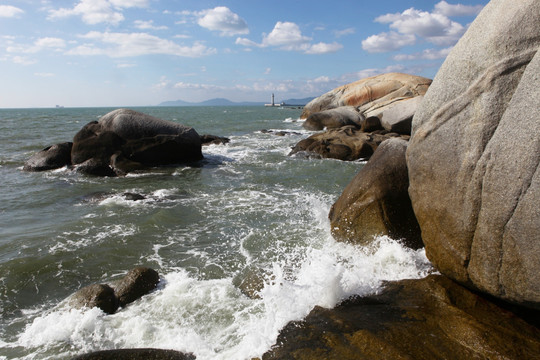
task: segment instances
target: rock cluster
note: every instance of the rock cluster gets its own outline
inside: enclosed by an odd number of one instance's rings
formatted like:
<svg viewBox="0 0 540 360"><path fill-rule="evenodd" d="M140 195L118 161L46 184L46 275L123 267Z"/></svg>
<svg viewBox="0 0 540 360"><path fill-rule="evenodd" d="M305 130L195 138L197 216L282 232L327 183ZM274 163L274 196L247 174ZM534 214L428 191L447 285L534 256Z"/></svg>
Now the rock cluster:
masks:
<svg viewBox="0 0 540 360"><path fill-rule="evenodd" d="M335 89L313 100L305 106L301 117L306 119L302 126L309 130L327 130L326 132L315 134L299 142L292 150L290 155L318 158L333 158L343 160L369 159L379 145L385 140L395 137L409 138L412 118L417 107L422 101L423 96L431 83L430 79L422 77L399 73L387 73L354 82Z"/></svg>
<svg viewBox="0 0 540 360"><path fill-rule="evenodd" d="M131 270L120 280L111 284L93 284L85 287L73 294L68 300L69 305L75 308L90 308L97 307L107 314L112 314L116 312L118 308L122 308L147 294L156 288L160 280L159 275L155 270L144 267L138 267Z"/></svg>
<svg viewBox="0 0 540 360"><path fill-rule="evenodd" d="M74 357L72 360L194 360L195 356L191 354L187 354L171 350L145 348L141 349L122 349L98 351Z"/></svg>
<svg viewBox="0 0 540 360"><path fill-rule="evenodd" d="M74 137L73 141L50 146L31 156L22 169L29 171L44 171L68 166L72 166L79 172L92 175L105 176L115 176L155 166L195 162L203 158L201 150L201 145L218 144L226 144L229 139L212 135L199 135L194 129L177 123L156 118L146 114L127 109L117 109L105 115L98 120L86 124Z"/></svg>

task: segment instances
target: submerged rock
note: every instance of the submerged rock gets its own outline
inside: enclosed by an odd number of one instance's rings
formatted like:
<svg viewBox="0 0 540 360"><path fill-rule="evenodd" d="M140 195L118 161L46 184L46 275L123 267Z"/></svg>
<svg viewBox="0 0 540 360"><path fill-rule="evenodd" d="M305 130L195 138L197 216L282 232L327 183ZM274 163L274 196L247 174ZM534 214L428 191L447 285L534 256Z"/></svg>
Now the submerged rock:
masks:
<svg viewBox="0 0 540 360"><path fill-rule="evenodd" d="M144 348L142 349L120 349L99 351L74 357L72 360L196 360L195 356L191 354L187 354L172 350L156 349Z"/></svg>
<svg viewBox="0 0 540 360"><path fill-rule="evenodd" d="M122 174L137 168L198 161L202 159L201 144L200 137L194 129L173 122L160 119L128 109L118 109L105 115L98 121L94 121L84 126L74 137L71 155L71 160L74 165L78 165L79 171L95 175L110 175L109 167L114 174L117 166L118 172Z"/></svg>
<svg viewBox="0 0 540 360"><path fill-rule="evenodd" d="M296 360L335 359L346 360L369 359L408 359L420 360L443 359L451 360L474 359L535 359L540 353L540 332L536 326L527 323L524 319L472 292L443 276L431 275L421 280L405 280L388 283L379 295L352 298L333 309L315 307L303 321L289 323L280 333L275 346L263 356L262 360L279 359ZM522 316L538 320L538 313L529 313Z"/></svg>
<svg viewBox="0 0 540 360"><path fill-rule="evenodd" d="M369 244L378 235L388 235L395 239L402 239L405 245L415 249L423 247L419 226L414 214L408 192L409 183L405 155L408 142L400 138L392 138L382 143L368 162L347 186L330 211L329 216L333 236L337 239L363 245Z"/></svg>
<svg viewBox="0 0 540 360"><path fill-rule="evenodd" d="M73 143L71 142L63 142L65 143L56 144L48 147L31 156L26 162L23 168L26 171L43 171L57 169L71 164L71 151Z"/></svg>
<svg viewBox="0 0 540 360"><path fill-rule="evenodd" d="M204 146L215 144L213 145L222 145L226 144L230 142L230 139L225 137L220 137L215 135L211 135L206 134L206 135L200 135L201 143Z"/></svg>
<svg viewBox="0 0 540 360"><path fill-rule="evenodd" d="M540 309L540 135L540 52L540 2L536 0L493 0L487 5L451 52L437 74L413 120L413 134L407 155L410 180L410 194L413 206L421 228L427 256L440 272L461 283L505 300Z"/></svg>

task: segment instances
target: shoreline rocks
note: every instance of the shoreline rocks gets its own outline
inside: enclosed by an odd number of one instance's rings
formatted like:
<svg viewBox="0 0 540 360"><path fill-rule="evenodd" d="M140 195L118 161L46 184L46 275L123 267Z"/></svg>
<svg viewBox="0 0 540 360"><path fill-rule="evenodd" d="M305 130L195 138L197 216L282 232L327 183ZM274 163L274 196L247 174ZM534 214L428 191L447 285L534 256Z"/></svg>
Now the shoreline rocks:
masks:
<svg viewBox="0 0 540 360"><path fill-rule="evenodd" d="M99 351L77 356L71 359L74 360L195 360L195 356L192 354L186 354L178 351L161 349L142 348L140 349L120 349Z"/></svg>

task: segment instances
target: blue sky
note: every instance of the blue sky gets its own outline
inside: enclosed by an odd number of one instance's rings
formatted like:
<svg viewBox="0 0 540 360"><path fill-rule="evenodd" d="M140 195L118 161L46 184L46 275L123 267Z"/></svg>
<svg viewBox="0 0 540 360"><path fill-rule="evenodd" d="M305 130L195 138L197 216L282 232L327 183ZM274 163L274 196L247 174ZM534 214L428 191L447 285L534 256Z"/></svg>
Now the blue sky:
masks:
<svg viewBox="0 0 540 360"><path fill-rule="evenodd" d="M0 108L68 106L147 106L170 100L200 101L220 97L236 101L269 101L271 93L276 93L276 100L318 96L338 86L380 73L395 71L433 77L448 53L487 1L470 0L452 1L411 1L407 0L373 1L343 0L328 1L288 0L261 1L251 0L208 1L202 0L81 0L69 1L9 0L0 2Z"/></svg>

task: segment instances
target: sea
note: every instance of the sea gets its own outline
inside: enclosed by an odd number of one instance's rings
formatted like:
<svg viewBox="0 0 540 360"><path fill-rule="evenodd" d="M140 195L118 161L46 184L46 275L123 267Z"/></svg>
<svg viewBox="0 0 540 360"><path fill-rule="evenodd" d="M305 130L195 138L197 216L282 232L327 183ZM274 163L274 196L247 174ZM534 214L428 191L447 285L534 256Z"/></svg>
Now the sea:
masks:
<svg viewBox="0 0 540 360"><path fill-rule="evenodd" d="M0 109L0 359L66 359L97 350L128 348L160 348L192 353L199 359L249 359L260 356L275 344L279 332L288 322L302 319L316 306L330 308L353 295L371 295L381 291L385 281L425 277L433 270L422 249L414 251L403 246L398 239L377 235L370 246L363 247L335 241L330 233L329 210L344 188L365 165L363 161L346 162L330 159L312 159L288 156L292 146L313 133L302 128L301 108L235 107L137 107L132 109L160 118L193 127L199 133L230 138L229 144L203 146L204 160L196 164L152 168L122 177L108 178L83 175L66 168L44 172L26 172L22 170L25 161L34 153L52 144L68 141L87 123L98 119L116 108ZM66 298L83 287L95 283L111 283L139 265L157 270L161 279L156 290L110 316L97 309L73 309ZM248 297L238 284L253 280L255 289ZM143 196L140 200L127 197L126 192Z"/></svg>

